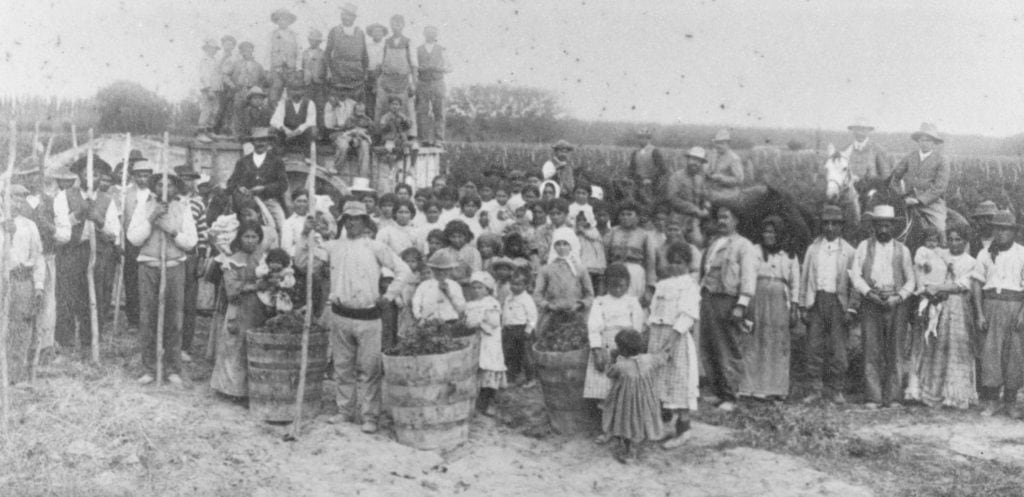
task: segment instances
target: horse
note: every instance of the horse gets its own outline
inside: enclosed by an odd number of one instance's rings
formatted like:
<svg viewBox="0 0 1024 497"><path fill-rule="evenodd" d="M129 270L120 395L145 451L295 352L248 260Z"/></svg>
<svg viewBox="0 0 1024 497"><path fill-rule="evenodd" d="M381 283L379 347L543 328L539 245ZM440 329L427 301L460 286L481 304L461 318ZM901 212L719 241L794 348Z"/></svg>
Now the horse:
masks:
<svg viewBox="0 0 1024 497"><path fill-rule="evenodd" d="M838 152L831 142L827 149L826 161L822 166L826 181L826 203L839 206L844 215L845 224L844 237L850 240L855 240L864 234L860 226L863 212L858 186L858 178L853 175L849 166L849 151Z"/></svg>

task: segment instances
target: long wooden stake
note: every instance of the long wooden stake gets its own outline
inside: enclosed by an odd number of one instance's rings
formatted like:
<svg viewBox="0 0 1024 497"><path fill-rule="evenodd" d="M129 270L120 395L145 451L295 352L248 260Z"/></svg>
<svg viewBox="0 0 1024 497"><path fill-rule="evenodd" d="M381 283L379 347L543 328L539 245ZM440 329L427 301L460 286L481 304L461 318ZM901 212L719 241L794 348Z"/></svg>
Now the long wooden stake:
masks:
<svg viewBox="0 0 1024 497"><path fill-rule="evenodd" d="M75 123L71 123L72 146L73 149L77 149L78 147L77 131Z"/></svg>
<svg viewBox="0 0 1024 497"><path fill-rule="evenodd" d="M314 257L313 244L315 230L311 230L307 235L307 249L308 255L306 273L306 304L304 325L302 333L301 348L300 373L295 408L295 417L291 427L290 440L296 440L300 432L308 362L309 335L311 330L313 310L313 302L312 298L313 288ZM315 177L317 166L316 142L310 142L310 168L308 176L306 189L310 200L310 207L306 216L315 220Z"/></svg>
<svg viewBox="0 0 1024 497"><path fill-rule="evenodd" d="M91 338L91 358L93 363L99 364L100 360L99 341L99 331L96 290L95 285L96 247L96 239L99 234L96 229L95 223L87 220L86 223L91 223L92 231L89 241L90 253L88 263L87 274ZM87 147L87 179L86 177L88 198L93 199L94 195L94 178L93 131L90 127L88 132L89 140Z"/></svg>
<svg viewBox="0 0 1024 497"><path fill-rule="evenodd" d="M35 382L41 353L41 347L42 341L40 335L38 315L39 311L37 308L32 324L32 356L29 369L29 376L30 382ZM43 157L39 164L39 174L41 179L45 177L45 172L46 164L49 160L55 135L51 134L48 138ZM48 274L47 278L53 278L56 276ZM40 197L42 197L42 192L40 191ZM42 188L42 182L39 187ZM47 271L50 271L48 266Z"/></svg>
<svg viewBox="0 0 1024 497"><path fill-rule="evenodd" d="M214 298L213 313L207 341L206 351L206 360L212 362L216 359L217 340L221 322L218 318L218 310L221 304L220 289L220 284L216 285L214 290L215 294Z"/></svg>
<svg viewBox="0 0 1024 497"><path fill-rule="evenodd" d="M2 274L2 279L4 291L2 298L3 305L2 309L3 315L0 321L0 402L0 433L6 441L8 435L8 424L10 409L9 384L8 342L11 308L12 302L10 288L10 256L13 234L6 234L4 238ZM4 185L4 197L3 202L4 216L8 219L12 219L11 184L16 158L17 134L17 125L13 119L10 123L8 160Z"/></svg>
<svg viewBox="0 0 1024 497"><path fill-rule="evenodd" d="M156 362L157 385L163 385L163 363L164 347L163 343L166 308L166 275L167 249L166 232L161 237L159 277L156 349L157 355ZM161 203L166 207L168 199L168 178L169 170L168 166L169 158L169 133L165 131L161 162L162 175L161 180Z"/></svg>
<svg viewBox="0 0 1024 497"><path fill-rule="evenodd" d="M122 287L124 283L125 252L127 247L127 242L124 229L119 228L118 233L118 243L121 249L112 298L114 299L114 310L113 321L111 332L116 333L118 329L120 316ZM122 171L120 195L121 205L121 218L122 226L127 226L130 222L129 217L132 213L127 212L126 194L131 146L131 134L129 131L126 135L124 151L124 159L122 163Z"/></svg>

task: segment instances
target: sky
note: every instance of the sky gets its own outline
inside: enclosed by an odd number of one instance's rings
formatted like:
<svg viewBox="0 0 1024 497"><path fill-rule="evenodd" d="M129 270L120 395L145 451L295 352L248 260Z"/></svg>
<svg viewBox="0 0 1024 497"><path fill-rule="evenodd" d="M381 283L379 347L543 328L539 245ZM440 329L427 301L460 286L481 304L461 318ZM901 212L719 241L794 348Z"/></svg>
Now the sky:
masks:
<svg viewBox="0 0 1024 497"><path fill-rule="evenodd" d="M1024 2L1005 0L970 2L959 0L802 0L573 0L380 0L359 3L358 25L385 23L394 12L406 15L408 35L419 45L423 26L435 24L454 66L448 86L498 82L544 88L558 93L571 117L638 122L842 129L856 116L864 116L886 131L912 130L927 120L946 132L1003 136L1024 131ZM257 58L265 63L273 9L288 8L300 18L293 27L303 41L312 27L325 33L340 22L340 1L306 0L46 0L32 1L0 0L4 15L0 22L0 95L92 96L100 86L121 79L134 80L174 101L196 93L202 40L227 34L255 43Z"/></svg>

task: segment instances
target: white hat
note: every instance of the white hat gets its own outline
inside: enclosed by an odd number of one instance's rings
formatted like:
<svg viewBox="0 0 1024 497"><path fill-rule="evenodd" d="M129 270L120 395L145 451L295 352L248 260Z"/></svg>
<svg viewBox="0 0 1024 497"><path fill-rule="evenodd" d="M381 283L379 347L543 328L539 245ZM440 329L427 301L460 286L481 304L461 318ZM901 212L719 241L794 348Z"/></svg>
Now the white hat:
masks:
<svg viewBox="0 0 1024 497"><path fill-rule="evenodd" d="M853 130L858 128L870 131L875 130L874 126L870 124L867 118L863 116L857 116L853 121L848 127L848 130Z"/></svg>
<svg viewBox="0 0 1024 497"><path fill-rule="evenodd" d="M349 188L349 191L356 192L375 192L376 190L371 187L369 178L361 177L356 177L352 179L352 184Z"/></svg>
<svg viewBox="0 0 1024 497"><path fill-rule="evenodd" d="M731 139L730 132L726 129L720 129L716 134L713 141L717 142L724 141L730 141Z"/></svg>
<svg viewBox="0 0 1024 497"><path fill-rule="evenodd" d="M875 206L872 211L866 215L873 221L878 220L890 220L895 219L895 212L894 207L890 205L881 204Z"/></svg>
<svg viewBox="0 0 1024 497"><path fill-rule="evenodd" d="M696 146L690 148L686 153L686 157L692 157L700 160L707 163L707 153L703 147Z"/></svg>
<svg viewBox="0 0 1024 497"><path fill-rule="evenodd" d="M591 185L591 197L598 200L604 200L604 192L601 186L595 185Z"/></svg>
<svg viewBox="0 0 1024 497"><path fill-rule="evenodd" d="M920 130L912 134L912 140L917 141L923 137L927 137L938 143L943 143L943 140L938 130L937 126L931 123L922 123Z"/></svg>

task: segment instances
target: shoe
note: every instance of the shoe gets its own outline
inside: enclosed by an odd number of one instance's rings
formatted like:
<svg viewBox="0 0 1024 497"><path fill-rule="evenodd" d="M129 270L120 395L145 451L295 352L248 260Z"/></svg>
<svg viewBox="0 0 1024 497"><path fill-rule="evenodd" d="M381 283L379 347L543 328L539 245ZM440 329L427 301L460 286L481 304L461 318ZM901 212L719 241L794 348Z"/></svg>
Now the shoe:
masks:
<svg viewBox="0 0 1024 497"><path fill-rule="evenodd" d="M603 445L606 444L612 440L612 439L611 435L604 433L595 438L595 443L599 445Z"/></svg>
<svg viewBox="0 0 1024 497"><path fill-rule="evenodd" d="M670 439L662 444L662 448L666 450L670 450L678 448L682 446L692 437L691 430L687 430L681 434Z"/></svg>
<svg viewBox="0 0 1024 497"><path fill-rule="evenodd" d="M806 405L810 404L814 404L820 402L822 398L821 393L815 392L807 396L802 399L801 403Z"/></svg>
<svg viewBox="0 0 1024 497"><path fill-rule="evenodd" d="M883 407L889 409L899 409L903 407L903 406L900 402L896 401L890 401L885 403Z"/></svg>
<svg viewBox="0 0 1024 497"><path fill-rule="evenodd" d="M718 409L724 412L730 412L734 411L736 406L734 402L730 401L724 401L717 406Z"/></svg>
<svg viewBox="0 0 1024 497"><path fill-rule="evenodd" d="M363 422L360 428L363 433L370 434L376 433L378 431L378 427L376 423L368 421Z"/></svg>
<svg viewBox="0 0 1024 497"><path fill-rule="evenodd" d="M846 404L846 400L843 394L841 393L837 393L831 397L831 402L834 404L838 405L842 405Z"/></svg>
<svg viewBox="0 0 1024 497"><path fill-rule="evenodd" d="M191 363L192 361L192 357L187 352L183 351L181 353L181 361L185 363Z"/></svg>
<svg viewBox="0 0 1024 497"><path fill-rule="evenodd" d="M876 410L879 408L879 404L874 402L868 402L864 404L865 409L872 410Z"/></svg>
<svg viewBox="0 0 1024 497"><path fill-rule="evenodd" d="M537 386L537 380L533 379L531 379L522 384L523 388L528 389L532 388L536 386Z"/></svg>
<svg viewBox="0 0 1024 497"><path fill-rule="evenodd" d="M179 374L170 374L167 378L168 383L169 383L175 386L181 386L183 383L183 381Z"/></svg>
<svg viewBox="0 0 1024 497"><path fill-rule="evenodd" d="M154 382L155 378L151 375L149 374L145 374L136 381L140 385L148 385Z"/></svg>

